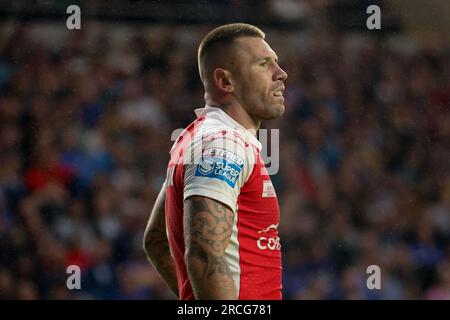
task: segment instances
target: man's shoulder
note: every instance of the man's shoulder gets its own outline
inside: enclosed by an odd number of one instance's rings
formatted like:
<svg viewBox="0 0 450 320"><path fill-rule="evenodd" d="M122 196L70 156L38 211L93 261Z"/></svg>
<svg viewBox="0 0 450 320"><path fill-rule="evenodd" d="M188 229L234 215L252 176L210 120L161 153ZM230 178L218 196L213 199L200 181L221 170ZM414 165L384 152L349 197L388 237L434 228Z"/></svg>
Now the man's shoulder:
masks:
<svg viewBox="0 0 450 320"><path fill-rule="evenodd" d="M220 150L224 151L228 154L233 154L242 158L245 162L254 163L259 148L255 142L256 138L252 136L246 129L237 126L233 126L230 122L223 119L217 115L211 116L207 114L199 117L182 131L172 147L171 153L175 150L179 150L181 154L188 155L189 158L196 157L210 153L223 154Z"/></svg>

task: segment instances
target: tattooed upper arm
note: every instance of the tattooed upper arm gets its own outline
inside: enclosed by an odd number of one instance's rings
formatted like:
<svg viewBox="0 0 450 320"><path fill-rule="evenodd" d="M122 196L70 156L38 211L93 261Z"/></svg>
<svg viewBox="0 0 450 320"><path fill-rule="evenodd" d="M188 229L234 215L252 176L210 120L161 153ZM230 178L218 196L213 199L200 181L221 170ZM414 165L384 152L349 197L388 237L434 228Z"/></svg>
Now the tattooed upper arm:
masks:
<svg viewBox="0 0 450 320"><path fill-rule="evenodd" d="M228 265L225 259L225 251L228 245L232 232L234 213L229 207L219 202L209 198L200 196L192 196L185 200L184 205L184 235L186 250L186 258L192 262L187 262L188 271L191 269L189 273L194 280L193 288L195 292L195 282L208 279L215 275L227 276L231 277L231 273Z"/></svg>

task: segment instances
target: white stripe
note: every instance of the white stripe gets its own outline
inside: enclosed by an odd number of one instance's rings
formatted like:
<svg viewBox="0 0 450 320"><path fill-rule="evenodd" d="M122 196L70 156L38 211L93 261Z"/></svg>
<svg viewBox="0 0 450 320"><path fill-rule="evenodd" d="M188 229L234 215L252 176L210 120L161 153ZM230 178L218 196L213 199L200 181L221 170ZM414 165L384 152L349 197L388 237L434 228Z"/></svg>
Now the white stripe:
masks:
<svg viewBox="0 0 450 320"><path fill-rule="evenodd" d="M225 251L225 257L228 264L229 265L236 288L238 297L239 299L240 285L240 277L241 273L240 262L239 250L238 233L237 220L238 222L238 209L236 212L233 223L233 227L232 232L229 243Z"/></svg>

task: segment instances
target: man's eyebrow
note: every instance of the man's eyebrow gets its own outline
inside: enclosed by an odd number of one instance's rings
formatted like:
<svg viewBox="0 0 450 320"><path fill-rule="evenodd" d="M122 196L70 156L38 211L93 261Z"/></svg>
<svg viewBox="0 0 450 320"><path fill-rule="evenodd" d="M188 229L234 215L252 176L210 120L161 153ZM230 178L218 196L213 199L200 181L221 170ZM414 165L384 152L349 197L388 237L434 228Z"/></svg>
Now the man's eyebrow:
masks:
<svg viewBox="0 0 450 320"><path fill-rule="evenodd" d="M273 60L278 63L278 56L272 57L274 56L264 56L266 57L261 57L256 60L260 61L263 60L268 62L272 60Z"/></svg>

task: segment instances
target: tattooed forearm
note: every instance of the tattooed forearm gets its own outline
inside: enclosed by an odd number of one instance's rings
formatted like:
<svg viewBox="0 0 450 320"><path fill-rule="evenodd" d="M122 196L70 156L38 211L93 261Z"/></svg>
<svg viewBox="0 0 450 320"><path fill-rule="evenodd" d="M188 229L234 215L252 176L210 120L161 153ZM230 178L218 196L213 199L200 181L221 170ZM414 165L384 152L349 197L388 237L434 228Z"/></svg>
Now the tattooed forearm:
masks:
<svg viewBox="0 0 450 320"><path fill-rule="evenodd" d="M144 236L144 248L148 258L166 283L176 296L178 296L178 290L176 270L173 258L171 254L166 232L165 215L164 207L165 197L164 187L157 199L151 214Z"/></svg>
<svg viewBox="0 0 450 320"><path fill-rule="evenodd" d="M228 264L225 258L225 253L232 231L234 215L232 211L226 206L214 200L204 197L195 196L189 198L185 201L184 220L184 233L186 248L186 264L192 287L196 298L201 299L236 299L237 295L235 287Z"/></svg>

